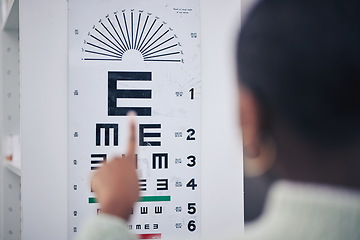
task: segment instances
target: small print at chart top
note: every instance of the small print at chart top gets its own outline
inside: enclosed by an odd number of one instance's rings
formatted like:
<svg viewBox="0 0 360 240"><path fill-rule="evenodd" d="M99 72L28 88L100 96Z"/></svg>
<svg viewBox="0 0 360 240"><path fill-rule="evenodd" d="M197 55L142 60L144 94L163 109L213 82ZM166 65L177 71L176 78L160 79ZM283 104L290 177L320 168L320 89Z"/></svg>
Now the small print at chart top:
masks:
<svg viewBox="0 0 360 240"><path fill-rule="evenodd" d="M113 156L126 153L128 130L128 112L134 110L137 114L138 150L136 158L136 164L139 175L140 198L134 208L127 227L142 239L165 239L193 237L199 238L201 227L201 177L200 173L201 157L201 69L199 0L131 0L127 1L111 0L69 0L69 236L70 240L79 232L84 221L89 217L99 214L102 209L90 187L90 175Z"/></svg>

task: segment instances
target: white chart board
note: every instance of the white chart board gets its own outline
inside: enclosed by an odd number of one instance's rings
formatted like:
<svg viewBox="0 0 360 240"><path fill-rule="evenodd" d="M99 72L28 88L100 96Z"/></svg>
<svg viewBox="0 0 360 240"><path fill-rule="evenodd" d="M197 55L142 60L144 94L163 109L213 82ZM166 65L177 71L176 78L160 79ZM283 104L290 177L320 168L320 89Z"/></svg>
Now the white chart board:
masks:
<svg viewBox="0 0 360 240"><path fill-rule="evenodd" d="M199 0L122 0L69 0L69 238L72 239L81 229L81 225L86 218L99 213L100 207L90 187L90 175L114 154L124 154L127 146L128 126L127 112L132 110L137 113L138 151L136 159L139 176L140 199L134 208L128 227L141 239L158 239L200 237L201 225L201 177L200 172L201 154L201 78L200 19Z"/></svg>

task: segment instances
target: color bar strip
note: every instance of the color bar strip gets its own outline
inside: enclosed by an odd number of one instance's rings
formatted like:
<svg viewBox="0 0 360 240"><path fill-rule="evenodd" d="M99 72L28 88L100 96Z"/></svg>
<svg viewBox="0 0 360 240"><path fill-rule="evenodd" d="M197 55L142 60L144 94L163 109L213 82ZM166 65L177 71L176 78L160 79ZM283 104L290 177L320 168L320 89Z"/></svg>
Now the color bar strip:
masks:
<svg viewBox="0 0 360 240"><path fill-rule="evenodd" d="M137 201L140 202L160 202L171 201L171 196L143 196Z"/></svg>
<svg viewBox="0 0 360 240"><path fill-rule="evenodd" d="M142 196L144 197L139 197L141 198L137 201L140 202L162 202L171 201L171 196ZM90 197L89 199L89 203L97 203L97 201L95 197Z"/></svg>
<svg viewBox="0 0 360 240"><path fill-rule="evenodd" d="M161 234L139 234L137 235L138 239L161 239Z"/></svg>

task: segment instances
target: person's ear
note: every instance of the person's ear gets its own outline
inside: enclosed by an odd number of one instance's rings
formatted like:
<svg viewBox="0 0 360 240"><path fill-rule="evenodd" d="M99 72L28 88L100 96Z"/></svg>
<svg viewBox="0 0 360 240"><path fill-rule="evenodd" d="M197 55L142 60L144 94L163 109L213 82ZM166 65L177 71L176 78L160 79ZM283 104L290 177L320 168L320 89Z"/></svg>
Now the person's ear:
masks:
<svg viewBox="0 0 360 240"><path fill-rule="evenodd" d="M259 106L253 94L248 90L241 86L240 91L240 123L243 137L244 155L249 158L257 158L260 154L260 122L261 120L260 115Z"/></svg>
<svg viewBox="0 0 360 240"><path fill-rule="evenodd" d="M245 174L249 176L258 176L263 174L267 171L274 165L277 153L277 149L276 144L273 138L268 134L266 138L261 135L262 131L261 127L264 116L261 116L260 106L252 92L241 86L240 91L240 116L241 126L243 138L244 160L244 166Z"/></svg>

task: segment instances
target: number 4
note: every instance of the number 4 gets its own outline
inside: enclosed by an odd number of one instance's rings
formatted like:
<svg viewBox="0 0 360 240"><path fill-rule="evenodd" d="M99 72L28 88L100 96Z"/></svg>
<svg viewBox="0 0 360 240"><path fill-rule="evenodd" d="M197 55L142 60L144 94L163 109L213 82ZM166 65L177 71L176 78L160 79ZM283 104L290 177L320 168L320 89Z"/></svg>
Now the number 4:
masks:
<svg viewBox="0 0 360 240"><path fill-rule="evenodd" d="M196 190L194 189L198 186L195 182L195 179L194 178L192 179L187 183L186 187L189 187L193 189L191 190Z"/></svg>

